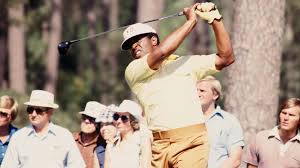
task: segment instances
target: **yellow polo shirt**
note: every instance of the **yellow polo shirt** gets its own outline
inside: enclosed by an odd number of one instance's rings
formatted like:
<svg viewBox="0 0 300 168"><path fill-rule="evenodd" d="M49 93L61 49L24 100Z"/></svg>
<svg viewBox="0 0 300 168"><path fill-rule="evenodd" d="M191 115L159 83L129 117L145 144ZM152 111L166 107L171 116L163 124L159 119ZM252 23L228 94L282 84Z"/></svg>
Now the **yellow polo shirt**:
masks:
<svg viewBox="0 0 300 168"><path fill-rule="evenodd" d="M147 63L147 55L139 59L132 61L127 67L125 73L125 78L129 86L134 93L143 107L149 128L153 131L161 131L183 127L195 124L204 123L204 118L196 88L196 82L206 76L218 72L215 67L215 62L216 54L210 55L203 55L181 56L181 57L174 55L169 56L162 64L158 70L152 70Z"/></svg>

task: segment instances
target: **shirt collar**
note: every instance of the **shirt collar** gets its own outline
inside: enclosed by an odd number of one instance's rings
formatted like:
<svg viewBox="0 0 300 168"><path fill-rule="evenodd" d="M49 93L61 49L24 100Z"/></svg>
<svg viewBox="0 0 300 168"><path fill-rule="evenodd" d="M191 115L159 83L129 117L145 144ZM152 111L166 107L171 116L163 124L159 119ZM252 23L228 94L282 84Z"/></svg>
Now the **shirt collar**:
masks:
<svg viewBox="0 0 300 168"><path fill-rule="evenodd" d="M10 124L9 125L9 135L8 139L4 142L2 143L4 144L9 142L12 136L17 130L18 129Z"/></svg>
<svg viewBox="0 0 300 168"><path fill-rule="evenodd" d="M56 135L56 127L55 126L51 121L48 126L48 130L46 131L48 135L50 132L51 134ZM28 128L28 135L31 135L36 133L35 130L32 125L30 125L26 128Z"/></svg>
<svg viewBox="0 0 300 168"><path fill-rule="evenodd" d="M75 139L75 141L77 141L84 146L88 146L94 144L96 144L98 141L99 136L96 136L91 142L84 144L81 137L82 132L78 133L76 133L74 137Z"/></svg>
<svg viewBox="0 0 300 168"><path fill-rule="evenodd" d="M282 140L281 139L279 135L279 131L278 126L275 126L270 132L268 136L268 138L270 138L274 137L278 139L278 140ZM300 132L298 128L297 135L290 140L291 141L298 140L300 143Z"/></svg>
<svg viewBox="0 0 300 168"><path fill-rule="evenodd" d="M270 132L268 136L268 138L273 138L274 137L278 139L278 140L282 140L281 139L279 135L278 126L275 126Z"/></svg>
<svg viewBox="0 0 300 168"><path fill-rule="evenodd" d="M208 118L209 119L214 118L212 117L218 116L224 119L224 112L221 108L220 106L217 106L213 112Z"/></svg>
<svg viewBox="0 0 300 168"><path fill-rule="evenodd" d="M173 60L175 60L180 57L177 55L172 54L168 56L167 59L168 61Z"/></svg>

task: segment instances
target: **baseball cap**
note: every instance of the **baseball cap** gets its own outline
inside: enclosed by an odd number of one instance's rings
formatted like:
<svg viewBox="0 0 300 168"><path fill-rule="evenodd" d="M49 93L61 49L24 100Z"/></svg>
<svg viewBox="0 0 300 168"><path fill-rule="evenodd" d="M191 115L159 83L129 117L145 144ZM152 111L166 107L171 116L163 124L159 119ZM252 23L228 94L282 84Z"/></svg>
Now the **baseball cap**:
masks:
<svg viewBox="0 0 300 168"><path fill-rule="evenodd" d="M121 45L121 49L123 50L127 50L131 48L129 41L134 37L144 34L153 33L157 34L155 30L150 26L145 24L140 23L136 23L136 24L131 25L127 28L124 30L123 35L124 40L123 41Z"/></svg>

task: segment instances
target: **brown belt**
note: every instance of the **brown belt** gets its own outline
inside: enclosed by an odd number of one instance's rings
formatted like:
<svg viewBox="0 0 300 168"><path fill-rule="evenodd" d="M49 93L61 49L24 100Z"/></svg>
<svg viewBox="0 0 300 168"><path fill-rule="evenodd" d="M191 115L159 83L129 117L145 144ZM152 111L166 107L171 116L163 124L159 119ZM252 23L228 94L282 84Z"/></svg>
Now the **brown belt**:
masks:
<svg viewBox="0 0 300 168"><path fill-rule="evenodd" d="M205 124L199 124L195 125L184 127L173 129L165 131L157 131L153 133L153 136L154 140L162 139L179 138L189 136L194 134L198 134L206 130Z"/></svg>

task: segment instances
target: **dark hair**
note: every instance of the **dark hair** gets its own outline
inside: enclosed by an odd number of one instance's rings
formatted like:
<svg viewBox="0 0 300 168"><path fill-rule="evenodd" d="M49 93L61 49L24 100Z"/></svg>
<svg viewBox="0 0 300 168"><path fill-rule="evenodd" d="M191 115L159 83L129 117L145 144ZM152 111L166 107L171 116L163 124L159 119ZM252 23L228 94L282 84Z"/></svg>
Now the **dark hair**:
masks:
<svg viewBox="0 0 300 168"><path fill-rule="evenodd" d="M161 44L160 43L159 37L158 34L154 33L151 33L147 34L148 39L149 38L152 38L154 35L157 39L157 45Z"/></svg>
<svg viewBox="0 0 300 168"><path fill-rule="evenodd" d="M138 119L137 119L131 114L129 115L130 123L131 127L135 130L133 131L136 131L140 129L139 123Z"/></svg>
<svg viewBox="0 0 300 168"><path fill-rule="evenodd" d="M286 109L297 106L300 108L300 99L298 98L290 98L288 99L281 104L280 108L280 112L284 109Z"/></svg>
<svg viewBox="0 0 300 168"><path fill-rule="evenodd" d="M279 114L280 114L283 109L286 109L294 107L298 107L300 109L300 99L298 98L290 98L288 99L281 104ZM298 124L298 129L300 128L300 124ZM299 111L299 116L300 114L300 110ZM279 117L278 120L279 122Z"/></svg>

